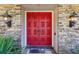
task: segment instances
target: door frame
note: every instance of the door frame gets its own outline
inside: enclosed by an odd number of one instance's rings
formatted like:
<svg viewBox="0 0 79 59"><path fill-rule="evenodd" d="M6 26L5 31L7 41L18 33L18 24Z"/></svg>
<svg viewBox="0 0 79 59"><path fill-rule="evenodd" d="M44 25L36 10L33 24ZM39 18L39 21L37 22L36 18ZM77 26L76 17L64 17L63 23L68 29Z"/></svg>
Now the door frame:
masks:
<svg viewBox="0 0 79 59"><path fill-rule="evenodd" d="M54 47L54 39L55 41L54 34L54 14L55 16L54 11L46 11L42 10L44 11L25 11L25 27L24 31L25 29L24 33L25 35L23 36L25 36L24 40L25 42L24 43L26 47L27 45L27 34L26 36L27 30L26 31L27 28L27 24L26 26L27 22L27 20L26 22L27 18L26 13L29 12L51 12L52 14L52 25L51 23L52 27L52 47Z"/></svg>

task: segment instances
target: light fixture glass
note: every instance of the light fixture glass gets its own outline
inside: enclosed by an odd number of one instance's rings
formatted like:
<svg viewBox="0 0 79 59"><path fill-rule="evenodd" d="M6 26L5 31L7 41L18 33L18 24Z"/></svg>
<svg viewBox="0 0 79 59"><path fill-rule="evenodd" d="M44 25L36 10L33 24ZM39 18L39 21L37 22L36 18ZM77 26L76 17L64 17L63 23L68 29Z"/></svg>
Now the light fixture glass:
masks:
<svg viewBox="0 0 79 59"><path fill-rule="evenodd" d="M6 17L4 17L4 20L7 21L9 19Z"/></svg>
<svg viewBox="0 0 79 59"><path fill-rule="evenodd" d="M77 21L77 17L71 17L70 19L69 17L69 21Z"/></svg>

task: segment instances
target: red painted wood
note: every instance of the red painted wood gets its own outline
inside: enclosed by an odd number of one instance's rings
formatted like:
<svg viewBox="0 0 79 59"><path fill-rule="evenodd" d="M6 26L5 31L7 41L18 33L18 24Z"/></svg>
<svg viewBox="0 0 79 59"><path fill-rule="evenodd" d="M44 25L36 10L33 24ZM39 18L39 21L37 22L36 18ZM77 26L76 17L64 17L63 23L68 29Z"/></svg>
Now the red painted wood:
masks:
<svg viewBox="0 0 79 59"><path fill-rule="evenodd" d="M39 45L37 46L42 45L42 46L47 45L52 45L52 13L50 12L28 12L26 13L27 21L27 30L26 28L27 32L26 35L27 33L27 45Z"/></svg>

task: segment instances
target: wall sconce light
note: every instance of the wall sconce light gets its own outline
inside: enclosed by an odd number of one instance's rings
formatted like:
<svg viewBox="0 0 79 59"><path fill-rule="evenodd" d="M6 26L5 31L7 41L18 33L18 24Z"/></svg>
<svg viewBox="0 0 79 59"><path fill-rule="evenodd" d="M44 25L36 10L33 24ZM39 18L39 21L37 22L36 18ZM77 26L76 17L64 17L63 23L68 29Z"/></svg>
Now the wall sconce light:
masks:
<svg viewBox="0 0 79 59"><path fill-rule="evenodd" d="M3 16L2 14L4 21L5 19L5 22L9 28L10 27L12 26L12 19L11 21L12 16L8 14L8 12L7 10L4 14Z"/></svg>
<svg viewBox="0 0 79 59"><path fill-rule="evenodd" d="M75 26L78 15L74 12L69 16L69 27L71 27Z"/></svg>

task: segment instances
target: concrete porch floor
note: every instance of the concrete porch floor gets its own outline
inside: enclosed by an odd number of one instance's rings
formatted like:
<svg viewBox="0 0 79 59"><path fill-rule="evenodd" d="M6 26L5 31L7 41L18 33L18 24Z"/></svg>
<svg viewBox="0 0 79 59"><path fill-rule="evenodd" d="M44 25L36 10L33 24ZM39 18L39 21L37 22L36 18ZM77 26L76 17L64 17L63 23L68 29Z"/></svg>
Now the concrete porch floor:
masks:
<svg viewBox="0 0 79 59"><path fill-rule="evenodd" d="M56 53L53 47L43 47L31 46L32 47L27 47L25 48L23 53L26 54L56 54Z"/></svg>

